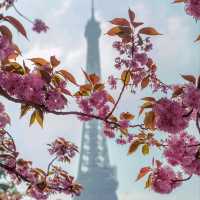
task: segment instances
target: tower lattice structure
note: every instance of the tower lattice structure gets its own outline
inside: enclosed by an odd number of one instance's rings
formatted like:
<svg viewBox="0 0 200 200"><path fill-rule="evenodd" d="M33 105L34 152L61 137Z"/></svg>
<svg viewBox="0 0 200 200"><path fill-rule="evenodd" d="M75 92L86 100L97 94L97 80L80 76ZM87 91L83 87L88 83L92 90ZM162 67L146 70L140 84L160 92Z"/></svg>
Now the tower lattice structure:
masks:
<svg viewBox="0 0 200 200"><path fill-rule="evenodd" d="M82 136L80 152L80 157L78 171L78 181L84 186L84 190L80 196L75 198L77 200L117 200L116 189L117 191L118 183L116 177L116 168L110 166L110 162L109 157L108 148L106 140L102 132L102 123L97 120L92 120L88 122L84 122L82 132ZM99 45L99 41L101 33L100 25L95 18L94 13L94 1L92 0L92 14L90 19L87 24L85 31L85 36L87 43L87 66L86 70L88 74L94 73L101 76L100 60Z"/></svg>

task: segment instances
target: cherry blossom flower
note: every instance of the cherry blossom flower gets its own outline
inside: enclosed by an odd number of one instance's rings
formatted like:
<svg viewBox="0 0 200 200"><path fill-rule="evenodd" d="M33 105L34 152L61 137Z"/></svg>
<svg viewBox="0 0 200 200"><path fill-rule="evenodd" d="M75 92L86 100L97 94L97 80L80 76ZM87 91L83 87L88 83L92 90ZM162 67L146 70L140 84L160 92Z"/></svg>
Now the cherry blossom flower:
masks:
<svg viewBox="0 0 200 200"><path fill-rule="evenodd" d="M186 0L186 1L185 5L186 4L185 8L187 13L188 14L192 16L197 20L200 20L200 1L198 0Z"/></svg>
<svg viewBox="0 0 200 200"><path fill-rule="evenodd" d="M181 182L176 180L180 180L181 178L181 174L176 174L171 167L167 166L160 166L155 169L152 175L152 188L155 192L163 194L167 194L172 192L175 188L181 185Z"/></svg>
<svg viewBox="0 0 200 200"><path fill-rule="evenodd" d="M67 101L62 94L56 91L50 91L47 93L47 97L45 105L48 109L49 110L51 111L56 110L60 110L64 108L67 103Z"/></svg>
<svg viewBox="0 0 200 200"><path fill-rule="evenodd" d="M156 125L158 129L166 132L175 134L185 129L188 125L189 118L184 116L186 114L186 110L178 103L174 101L170 100L166 98L162 98L154 105L153 110L155 112L156 118Z"/></svg>
<svg viewBox="0 0 200 200"><path fill-rule="evenodd" d="M56 139L53 143L48 146L50 146L49 151L51 155L55 155L54 154L58 157L60 161L70 161L70 159L74 157L76 153L77 151L78 153L78 148L77 146L73 144L68 141L67 141L63 138L59 138L57 139Z"/></svg>
<svg viewBox="0 0 200 200"><path fill-rule="evenodd" d="M195 86L191 84L192 85L187 85L184 90L184 95L183 93L182 100L184 105L193 109L200 110L200 89L196 88Z"/></svg>
<svg viewBox="0 0 200 200"><path fill-rule="evenodd" d="M32 30L38 33L45 32L47 32L47 31L49 28L43 21L39 19L35 19L34 24L32 29L34 29Z"/></svg>
<svg viewBox="0 0 200 200"><path fill-rule="evenodd" d="M174 166L180 165L185 172L186 173L190 175L194 174L199 175L200 175L200 160L197 155L199 151L200 147L199 145L198 147L199 142L198 141L195 137L190 135L185 132L181 132L181 133L176 135L172 135L167 141L167 147L164 152L164 154L170 164Z"/></svg>
<svg viewBox="0 0 200 200"><path fill-rule="evenodd" d="M7 59L9 55L11 55L14 51L13 47L9 39L5 36L0 36L0 61L2 61L6 59L6 57Z"/></svg>
<svg viewBox="0 0 200 200"><path fill-rule="evenodd" d="M117 87L117 82L113 75L112 75L108 77L108 83L111 87L111 89L116 89Z"/></svg>

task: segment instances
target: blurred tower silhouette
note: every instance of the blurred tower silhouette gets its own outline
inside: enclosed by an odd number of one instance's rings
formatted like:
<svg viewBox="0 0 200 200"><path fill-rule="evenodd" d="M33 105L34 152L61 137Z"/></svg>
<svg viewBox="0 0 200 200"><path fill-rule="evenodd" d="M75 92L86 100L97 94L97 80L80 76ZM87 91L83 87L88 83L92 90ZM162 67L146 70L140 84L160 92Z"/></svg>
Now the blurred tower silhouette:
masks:
<svg viewBox="0 0 200 200"><path fill-rule="evenodd" d="M110 164L107 145L106 140L102 132L102 124L96 120L92 120L83 124L82 137L78 174L78 181L83 185L84 189L80 197L74 198L77 200L117 200L116 190L117 190L118 183L116 179L116 168L111 167ZM97 74L101 76L100 60L99 47L99 39L101 35L101 31L99 23L96 20L94 14L94 1L92 0L92 15L90 19L87 24L85 32L85 36L87 43L87 67L86 71L90 74L93 73Z"/></svg>

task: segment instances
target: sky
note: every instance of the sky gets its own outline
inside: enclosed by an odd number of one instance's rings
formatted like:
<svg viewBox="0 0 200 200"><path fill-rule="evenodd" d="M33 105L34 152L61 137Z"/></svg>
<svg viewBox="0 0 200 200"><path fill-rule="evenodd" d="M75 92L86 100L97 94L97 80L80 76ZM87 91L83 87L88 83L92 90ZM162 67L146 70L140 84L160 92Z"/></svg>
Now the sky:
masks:
<svg viewBox="0 0 200 200"><path fill-rule="evenodd" d="M153 26L164 35L157 37L153 40L154 47L152 55L158 66L158 73L161 79L169 84L181 82L180 74L192 74L196 75L200 73L200 61L199 57L200 45L192 43L200 31L200 25L184 13L184 6L171 4L171 0L96 0L95 5L96 10L95 13L96 17L101 24L102 33L105 33L109 29L110 25L108 21L116 17L127 17L127 11L129 7L133 9L137 16L138 20L145 22L146 26ZM18 0L16 6L23 14L32 18L41 18L47 23L50 28L46 34L38 34L31 32L31 25L22 19L21 20L25 25L29 34L29 41L24 40L19 34L15 34L15 39L22 50L23 57L27 59L31 57L43 57L48 58L52 55L56 55L61 61L64 68L77 75L79 81L83 81L83 77L81 73L81 68L85 68L86 58L86 42L84 38L84 30L87 22L91 15L90 10L90 0ZM49 114L45 117L45 128L41 129L37 124L29 128L29 119L27 115L24 119L19 119L19 106L0 98L5 104L7 110L11 117L12 125L9 129L15 139L18 150L23 158L29 160L33 160L33 165L41 167L45 169L50 158L45 145L51 142L57 137L64 137L74 142L75 144L80 145L80 140L82 124L73 116L68 117L56 116ZM117 175L119 182L118 194L119 200L145 200L149 199L158 200L187 200L192 197L193 200L199 200L200 196L200 183L197 177L186 183L169 195L160 195L144 189L144 182L135 182L135 179L141 166L149 165L152 156L142 157L140 151L132 156L127 156L128 146L117 146L114 141L108 141L111 164L117 167ZM110 72L116 74L113 65L116 54L112 47L113 39L103 34L102 34L100 41L101 65L104 80ZM135 96L127 94L123 97L117 112L123 111L132 111L136 115L140 104L139 99L150 94L150 90L147 90ZM67 168L73 175L77 176L78 159L78 155ZM62 196L55 197L51 196L51 200L57 199L66 200L71 198ZM196 134L195 128L191 125L190 130L192 134ZM158 151L152 150L157 155L161 154ZM10 14L16 15L14 11L10 10ZM69 110L74 108L71 104ZM26 197L23 199L27 200L30 198Z"/></svg>

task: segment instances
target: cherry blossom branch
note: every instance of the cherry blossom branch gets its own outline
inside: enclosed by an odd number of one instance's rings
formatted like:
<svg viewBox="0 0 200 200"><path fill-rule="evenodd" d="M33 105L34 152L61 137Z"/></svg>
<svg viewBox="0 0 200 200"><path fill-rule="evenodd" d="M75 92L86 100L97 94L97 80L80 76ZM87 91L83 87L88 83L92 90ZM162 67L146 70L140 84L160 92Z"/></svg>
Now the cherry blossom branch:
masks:
<svg viewBox="0 0 200 200"><path fill-rule="evenodd" d="M46 112L47 113L49 113L57 115L69 115L84 116L95 119L102 121L109 124L114 125L116 128L119 127L121 126L116 122L111 121L106 118L108 117L104 118L96 115L90 114L89 114L77 111L51 111L49 110L45 107L41 105L39 105L29 101L25 101L20 99L14 98L11 96L5 91L0 87L0 94L8 100L15 103L21 104L25 104L33 107L37 109L40 109ZM144 130L149 130L146 128L144 128L144 124L137 124L135 125L131 125L128 127L133 128L139 127ZM123 96L122 95L123 92L122 91L120 96ZM118 99L120 100L121 97ZM116 102L115 106L117 104ZM115 110L114 108L113 112ZM12 141L14 141L13 138ZM116 109L116 106L115 107Z"/></svg>
<svg viewBox="0 0 200 200"><path fill-rule="evenodd" d="M184 182L190 180L192 177L192 175L184 179L171 180L174 182Z"/></svg>
<svg viewBox="0 0 200 200"><path fill-rule="evenodd" d="M34 22L29 19L29 18L25 16L18 10L14 4L13 2L12 8L13 7L17 14L19 15L26 20L32 24L34 24Z"/></svg>
<svg viewBox="0 0 200 200"><path fill-rule="evenodd" d="M196 120L196 125L199 133L200 135L200 123L199 125L200 117L200 113L198 112L197 111Z"/></svg>
<svg viewBox="0 0 200 200"><path fill-rule="evenodd" d="M120 100L121 100L123 94L126 87L126 81L129 71L127 71L125 78L124 83L118 98L113 108L110 113L109 113L105 119L108 119L113 113L118 105Z"/></svg>
<svg viewBox="0 0 200 200"><path fill-rule="evenodd" d="M50 169L53 164L58 158L57 155L56 157L52 159L52 160L49 164L47 170L47 177L49 175Z"/></svg>

